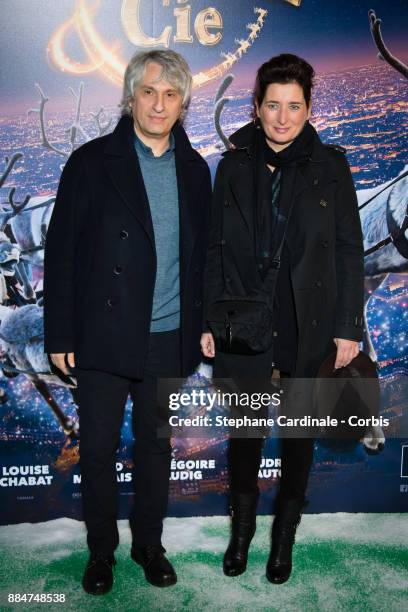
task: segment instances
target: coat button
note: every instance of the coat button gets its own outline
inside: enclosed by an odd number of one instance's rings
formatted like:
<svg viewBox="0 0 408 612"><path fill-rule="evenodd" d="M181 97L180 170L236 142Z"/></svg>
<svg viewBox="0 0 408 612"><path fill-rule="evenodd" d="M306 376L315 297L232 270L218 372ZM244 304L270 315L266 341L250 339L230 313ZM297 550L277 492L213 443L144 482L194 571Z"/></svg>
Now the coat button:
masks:
<svg viewBox="0 0 408 612"><path fill-rule="evenodd" d="M320 206L326 208L328 204L328 203L325 199L321 199L320 202Z"/></svg>
<svg viewBox="0 0 408 612"><path fill-rule="evenodd" d="M329 244L330 243L326 240L321 243L323 248L327 248Z"/></svg>
<svg viewBox="0 0 408 612"><path fill-rule="evenodd" d="M231 206L230 205L230 204L229 200L225 200L224 202L224 206L227 207Z"/></svg>
<svg viewBox="0 0 408 612"><path fill-rule="evenodd" d="M120 233L120 237L121 239L125 239L128 238L128 232L125 230L121 230Z"/></svg>
<svg viewBox="0 0 408 612"><path fill-rule="evenodd" d="M230 277L226 277L225 280L226 283L230 283L231 282L231 278Z"/></svg>
<svg viewBox="0 0 408 612"><path fill-rule="evenodd" d="M314 327L318 326L318 320L314 319L313 319L311 323L313 327L314 325Z"/></svg>
<svg viewBox="0 0 408 612"><path fill-rule="evenodd" d="M315 283L315 285L317 288L321 288L322 286L322 282L321 280L317 280Z"/></svg>
<svg viewBox="0 0 408 612"><path fill-rule="evenodd" d="M113 269L115 275L120 275L122 273L123 269L121 266L117 265L116 267L115 265L114 271Z"/></svg>
<svg viewBox="0 0 408 612"><path fill-rule="evenodd" d="M194 303L196 307L200 307L202 305L202 301L198 299L196 299Z"/></svg>
<svg viewBox="0 0 408 612"><path fill-rule="evenodd" d="M106 305L111 308L115 306L116 302L114 299L110 298L106 301Z"/></svg>
<svg viewBox="0 0 408 612"><path fill-rule="evenodd" d="M226 244L226 239L225 241L224 239L220 241L220 245L223 246L227 245Z"/></svg>
<svg viewBox="0 0 408 612"><path fill-rule="evenodd" d="M314 177L313 180L313 185L316 186L319 184L319 180L318 177Z"/></svg>
<svg viewBox="0 0 408 612"><path fill-rule="evenodd" d="M278 331L274 330L276 331L273 331L273 337L277 337L278 335Z"/></svg>

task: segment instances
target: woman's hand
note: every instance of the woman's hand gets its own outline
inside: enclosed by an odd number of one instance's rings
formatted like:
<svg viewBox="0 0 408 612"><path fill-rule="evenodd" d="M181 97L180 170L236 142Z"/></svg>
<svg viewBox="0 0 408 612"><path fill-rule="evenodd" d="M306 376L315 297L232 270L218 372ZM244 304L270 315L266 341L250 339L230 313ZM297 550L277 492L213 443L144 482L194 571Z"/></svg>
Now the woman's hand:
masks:
<svg viewBox="0 0 408 612"><path fill-rule="evenodd" d="M202 334L200 343L202 352L205 357L211 358L215 356L215 345L214 341L213 336L211 333L207 332Z"/></svg>
<svg viewBox="0 0 408 612"><path fill-rule="evenodd" d="M50 354L50 358L53 364L66 375L70 375L72 373L68 369L66 364L67 362L70 368L75 368L75 362L74 353L72 352L70 353L62 353Z"/></svg>
<svg viewBox="0 0 408 612"><path fill-rule="evenodd" d="M334 338L334 341L337 347L337 351L335 365L335 369L347 366L359 353L359 343L355 341L344 339L338 338Z"/></svg>

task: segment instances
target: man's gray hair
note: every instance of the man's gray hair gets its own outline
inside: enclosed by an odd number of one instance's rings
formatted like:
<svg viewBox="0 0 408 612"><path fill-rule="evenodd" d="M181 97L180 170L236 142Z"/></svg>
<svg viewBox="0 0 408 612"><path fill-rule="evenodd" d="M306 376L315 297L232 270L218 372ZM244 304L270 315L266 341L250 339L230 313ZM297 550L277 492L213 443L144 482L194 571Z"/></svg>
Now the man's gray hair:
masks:
<svg viewBox="0 0 408 612"><path fill-rule="evenodd" d="M190 99L192 86L192 76L188 64L180 54L172 50L153 50L145 52L139 52L134 55L129 62L125 72L122 99L120 104L122 116L131 114L131 110L129 104L133 99L135 90L142 80L146 69L146 65L150 62L154 62L162 67L162 71L160 79L164 79L173 85L182 97L182 104L184 112L188 105Z"/></svg>

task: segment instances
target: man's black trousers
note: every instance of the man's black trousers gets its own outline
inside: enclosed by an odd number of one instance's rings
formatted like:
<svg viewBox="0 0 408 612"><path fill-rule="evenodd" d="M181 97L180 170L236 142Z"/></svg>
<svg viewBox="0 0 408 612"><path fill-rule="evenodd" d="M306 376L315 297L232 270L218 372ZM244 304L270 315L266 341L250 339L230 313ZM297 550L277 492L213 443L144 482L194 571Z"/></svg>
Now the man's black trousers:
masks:
<svg viewBox="0 0 408 612"><path fill-rule="evenodd" d="M157 437L157 426L163 423L164 415L160 415L157 403L157 379L180 377L180 339L179 330L150 334L149 348L142 380L132 380L100 371L76 369L78 385L78 398L80 418L80 451L81 483L84 519L88 530L88 545L92 554L110 555L117 546L119 539L117 525L117 498L118 492L116 466L116 452L118 448L125 406L129 393L133 402L132 423L135 441L134 454L134 506L130 519L134 547L161 543L162 522L167 510L171 452L170 439Z"/></svg>

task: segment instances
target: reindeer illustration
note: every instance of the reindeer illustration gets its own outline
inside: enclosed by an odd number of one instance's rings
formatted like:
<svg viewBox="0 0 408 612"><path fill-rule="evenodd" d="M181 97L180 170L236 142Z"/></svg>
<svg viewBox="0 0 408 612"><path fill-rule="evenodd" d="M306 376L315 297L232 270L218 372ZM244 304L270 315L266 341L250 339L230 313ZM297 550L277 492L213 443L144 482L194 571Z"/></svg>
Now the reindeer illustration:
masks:
<svg viewBox="0 0 408 612"><path fill-rule="evenodd" d="M1 204L0 211L0 280L1 284L0 325L0 366L4 376L13 377L23 374L29 379L51 409L65 432L72 438L77 437L78 426L76 421L66 416L51 394L49 384L57 384L75 390L75 383L67 377L59 376L52 371L43 347L43 323L42 290L36 291L30 280L30 267L42 265L43 259L44 240L55 198L32 198L28 194L21 203L14 202L15 188L9 191L8 201ZM6 167L0 180L2 187L16 164L23 156L20 152L6 160Z"/></svg>
<svg viewBox="0 0 408 612"><path fill-rule="evenodd" d="M237 53L239 58L241 58L244 53L248 50L251 45L251 44L248 40L244 39L235 39L235 43L239 45L239 46L236 52Z"/></svg>
<svg viewBox="0 0 408 612"><path fill-rule="evenodd" d="M53 385L61 386L69 389L76 405L76 381L50 365L43 346L44 335L43 326L42 283L34 287L31 280L33 267L42 268L44 259L44 244L55 198L26 196L22 202L14 202L16 188L12 188L9 192L7 201L0 203L0 367L5 377L26 376L49 406L66 434L74 440L79 434L78 421L66 415L54 398L50 390ZM68 130L68 147L63 149L53 145L47 135L45 115L45 108L49 99L37 83L36 87L40 95L40 104L38 109L30 109L28 113L39 113L42 145L66 160L80 142L91 138L81 125L81 107L84 83L80 83L78 94L68 88L75 101L75 111L73 123ZM20 153L15 153L10 159L6 158L6 166L0 178L0 187L4 186L15 166L24 156ZM91 113L99 135L106 133L110 128L112 119L104 120L104 109L102 108L96 113Z"/></svg>
<svg viewBox="0 0 408 612"><path fill-rule="evenodd" d="M371 339L367 319L367 310L369 301L375 290L382 285L389 273L402 273L408 271L408 164L396 178L374 189L357 191L359 208L365 244L365 334L364 347L374 362L377 358ZM406 78L408 78L408 67L394 56L386 46L381 33L381 20L376 15L375 10L370 10L368 14L370 27L373 39L379 51L378 56L381 60L385 61Z"/></svg>
<svg viewBox="0 0 408 612"><path fill-rule="evenodd" d="M263 21L265 18L268 12L267 10L259 7L255 7L253 11L259 15L259 19Z"/></svg>
<svg viewBox="0 0 408 612"><path fill-rule="evenodd" d="M249 36L250 40L253 40L258 37L258 35L260 31L260 25L257 23L248 23L246 27L250 32Z"/></svg>
<svg viewBox="0 0 408 612"><path fill-rule="evenodd" d="M12 222L19 216L29 203L30 199L30 195L26 196L23 202L18 204L14 202L15 188L13 188L9 191L7 203L0 206L0 303L4 304L7 300L12 299L14 304L20 304L35 299L34 291L28 278L24 262L24 258L29 257L29 252L25 249L23 244L16 241L12 228ZM6 166L0 178L0 188L3 186L16 163L23 157L21 153L16 153L10 159L6 158ZM17 282L22 287L21 293L15 289Z"/></svg>
<svg viewBox="0 0 408 612"><path fill-rule="evenodd" d="M234 54L229 52L225 53L226 52L221 52L221 56L225 58L225 60L223 63L223 65L227 68L234 64L237 60L234 55Z"/></svg>

